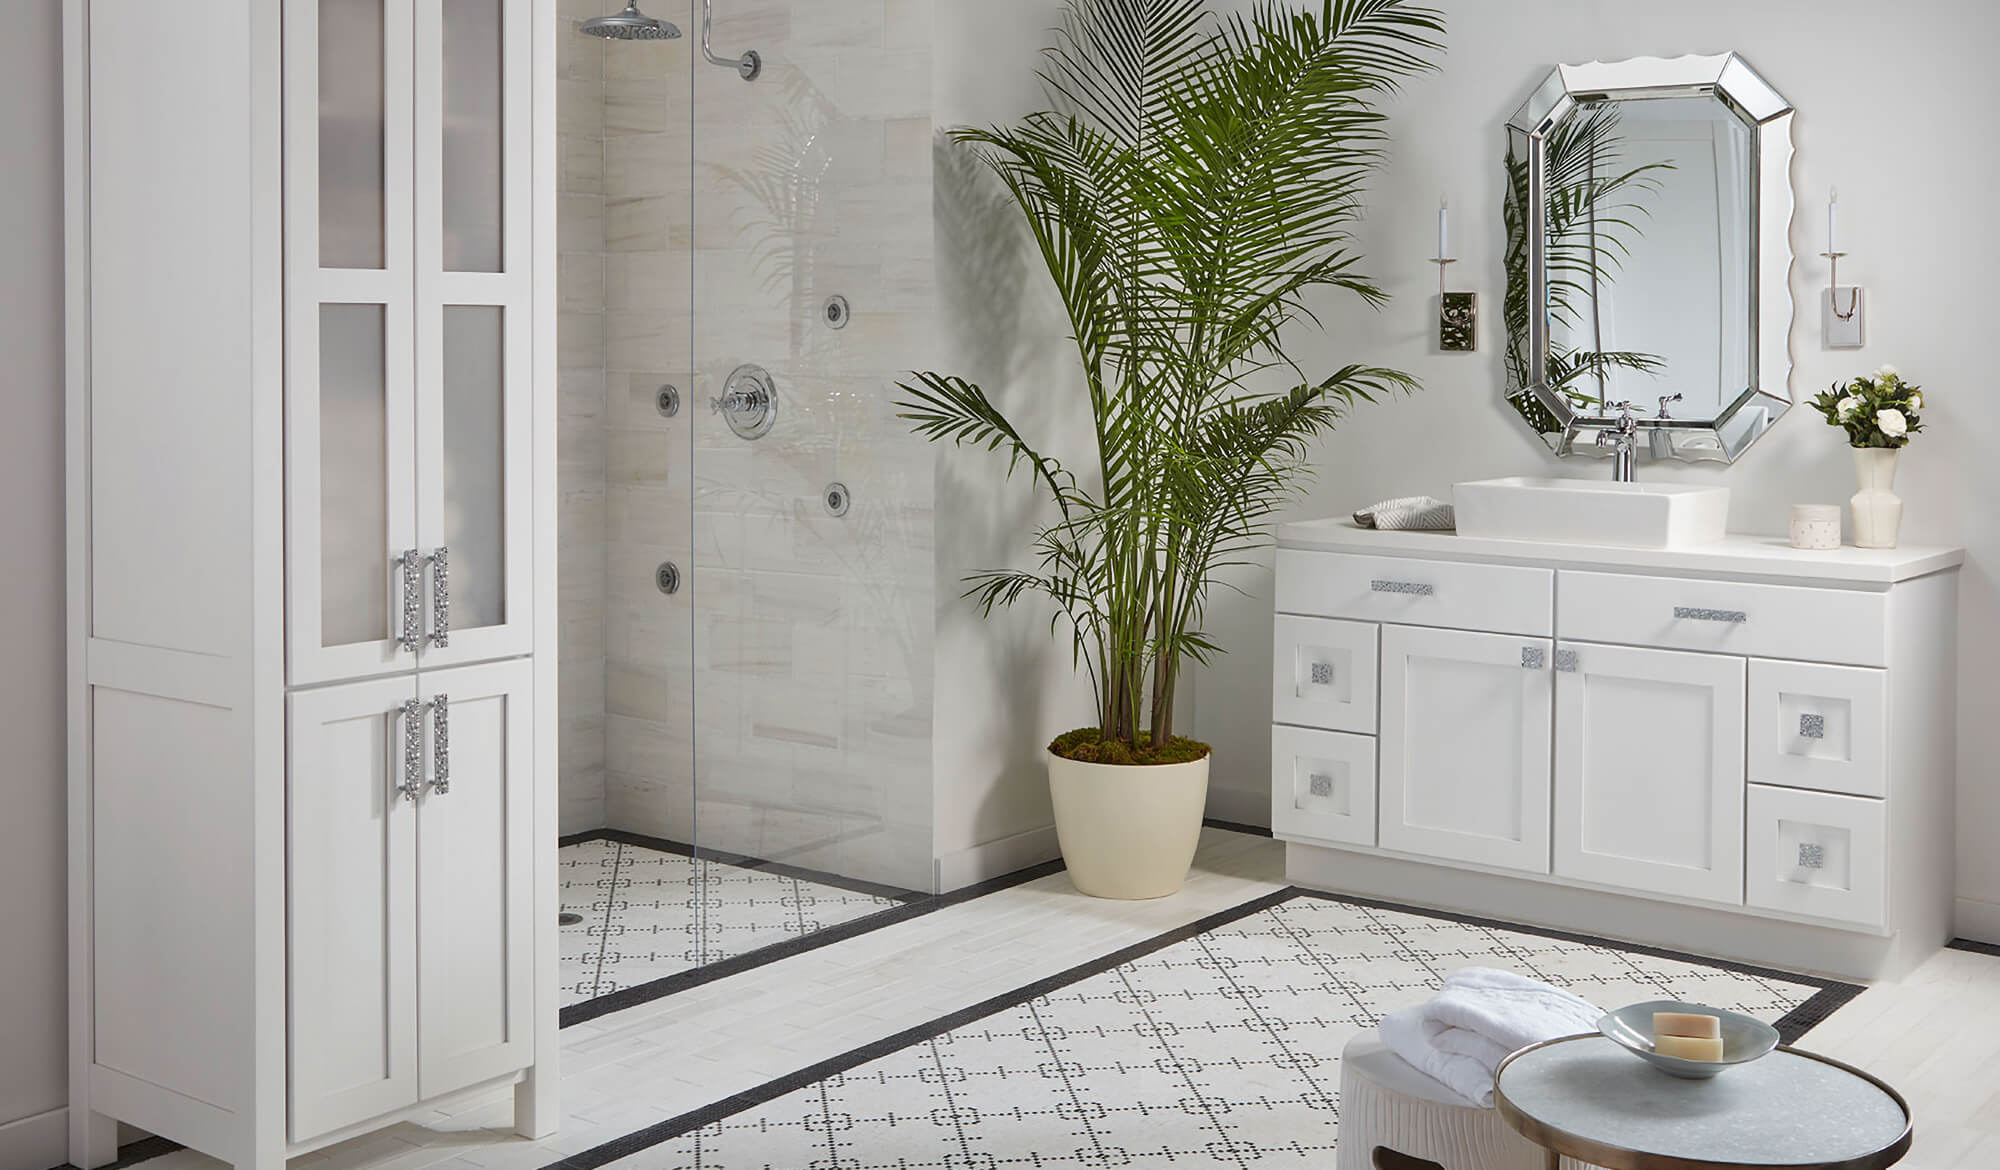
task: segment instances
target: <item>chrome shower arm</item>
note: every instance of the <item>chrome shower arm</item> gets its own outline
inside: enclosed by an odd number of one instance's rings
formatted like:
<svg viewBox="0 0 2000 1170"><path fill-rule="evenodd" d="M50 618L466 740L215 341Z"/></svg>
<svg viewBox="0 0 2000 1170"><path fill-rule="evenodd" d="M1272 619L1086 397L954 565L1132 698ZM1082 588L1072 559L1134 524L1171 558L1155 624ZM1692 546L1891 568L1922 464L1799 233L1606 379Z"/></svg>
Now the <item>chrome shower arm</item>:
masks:
<svg viewBox="0 0 2000 1170"><path fill-rule="evenodd" d="M753 81L760 75L762 66L761 56L753 50L745 52L740 58L727 58L717 55L712 48L712 0L701 0L701 29L700 46L703 57L711 64L734 70L746 81Z"/></svg>

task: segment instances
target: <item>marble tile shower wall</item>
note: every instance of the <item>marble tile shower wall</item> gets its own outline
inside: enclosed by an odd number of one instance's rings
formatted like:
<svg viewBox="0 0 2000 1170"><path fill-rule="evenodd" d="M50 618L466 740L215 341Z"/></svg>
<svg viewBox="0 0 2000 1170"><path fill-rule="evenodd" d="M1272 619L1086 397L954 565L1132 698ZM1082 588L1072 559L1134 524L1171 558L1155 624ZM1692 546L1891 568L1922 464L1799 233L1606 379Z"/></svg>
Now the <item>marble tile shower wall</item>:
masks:
<svg viewBox="0 0 2000 1170"><path fill-rule="evenodd" d="M596 0L562 0L560 14L565 32L558 45L559 219L559 488L561 500L558 559L561 630L560 687L560 823L564 834L599 828L605 824L605 527L606 493L605 475L604 86L605 42L574 33L575 24L595 14Z"/></svg>
<svg viewBox="0 0 2000 1170"><path fill-rule="evenodd" d="M610 44L602 56L600 301L602 526L577 529L600 540L602 627L589 631L601 653L602 824L917 889L931 887L932 453L894 418L893 380L927 360L932 331L931 0L853 0L804 6L779 0L722 0L715 13L718 50L760 49L768 66L755 85L696 61L690 41ZM763 364L780 386L776 428L754 444L735 437L706 405L739 363ZM666 559L682 565L688 584L677 598L659 594L653 572ZM830 482L846 482L854 496L846 517L828 516L820 500ZM826 329L820 307L837 292L855 308L846 330ZM654 407L660 386L680 388L682 413L666 419Z"/></svg>
<svg viewBox="0 0 2000 1170"><path fill-rule="evenodd" d="M758 48L768 65L754 85L703 65L695 74L694 267L695 385L704 403L742 362L766 366L777 382L781 412L771 434L749 443L703 409L694 422L695 744L700 839L707 845L919 890L932 887L931 707L934 621L933 452L895 417L894 383L903 371L929 363L933 331L931 0L841 0L840 4L726 0L716 8L719 51ZM847 297L853 313L846 329L829 329L822 308L832 295ZM846 516L829 515L822 496L830 483L846 484L853 502Z"/></svg>

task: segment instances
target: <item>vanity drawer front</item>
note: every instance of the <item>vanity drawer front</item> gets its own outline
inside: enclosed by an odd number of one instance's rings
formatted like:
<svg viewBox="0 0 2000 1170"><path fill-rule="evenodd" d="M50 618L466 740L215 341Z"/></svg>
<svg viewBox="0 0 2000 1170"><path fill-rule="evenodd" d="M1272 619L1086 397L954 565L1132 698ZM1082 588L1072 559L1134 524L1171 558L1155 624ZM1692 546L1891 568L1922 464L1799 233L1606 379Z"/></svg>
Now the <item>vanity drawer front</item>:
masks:
<svg viewBox="0 0 2000 1170"><path fill-rule="evenodd" d="M1377 716L1377 676L1379 625L1281 614L1275 616L1273 699L1274 722L1366 734L1375 733Z"/></svg>
<svg viewBox="0 0 2000 1170"><path fill-rule="evenodd" d="M1746 901L1750 906L1880 928L1886 920L1886 803L1879 800L1751 784L1747 798Z"/></svg>
<svg viewBox="0 0 2000 1170"><path fill-rule="evenodd" d="M1276 608L1279 612L1411 625L1549 637L1553 624L1554 572L1547 569L1282 549L1277 552Z"/></svg>
<svg viewBox="0 0 2000 1170"><path fill-rule="evenodd" d="M1370 846L1376 844L1376 803L1377 773L1376 740L1372 737L1286 726L1274 726L1272 733L1272 826L1275 834Z"/></svg>
<svg viewBox="0 0 2000 1170"><path fill-rule="evenodd" d="M1757 783L1868 797L1886 796L1887 672L1870 668L1754 660L1748 666L1748 780Z"/></svg>
<svg viewBox="0 0 2000 1170"><path fill-rule="evenodd" d="M1558 635L1562 638L1727 654L1881 667L1887 664L1887 594L1857 591L1563 570L1557 578L1561 597Z"/></svg>

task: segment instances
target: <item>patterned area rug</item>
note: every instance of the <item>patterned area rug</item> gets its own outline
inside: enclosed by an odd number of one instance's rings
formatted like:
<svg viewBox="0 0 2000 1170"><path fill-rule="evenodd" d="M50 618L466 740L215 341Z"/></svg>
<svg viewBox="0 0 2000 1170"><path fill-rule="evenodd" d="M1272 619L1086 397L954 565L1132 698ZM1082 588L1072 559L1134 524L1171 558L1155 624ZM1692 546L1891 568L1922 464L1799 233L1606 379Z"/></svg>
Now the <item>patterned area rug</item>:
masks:
<svg viewBox="0 0 2000 1170"><path fill-rule="evenodd" d="M1330 1166L1338 1132L1339 1055L1347 1040L1391 1010L1424 1000L1455 967L1497 966L1533 975L1606 1006L1667 997L1728 1008L1777 1022L1789 1043L1860 991L1849 985L1637 947L1287 890L723 1102L567 1159L563 1170L612 1165L624 1170L785 1168L851 1170L1157 1166L1189 1167Z"/></svg>
<svg viewBox="0 0 2000 1170"><path fill-rule="evenodd" d="M592 839L566 845L560 851L561 907L581 920L561 927L562 1002L566 1007L791 940L904 904L907 899L852 890L773 869L726 863L618 840Z"/></svg>

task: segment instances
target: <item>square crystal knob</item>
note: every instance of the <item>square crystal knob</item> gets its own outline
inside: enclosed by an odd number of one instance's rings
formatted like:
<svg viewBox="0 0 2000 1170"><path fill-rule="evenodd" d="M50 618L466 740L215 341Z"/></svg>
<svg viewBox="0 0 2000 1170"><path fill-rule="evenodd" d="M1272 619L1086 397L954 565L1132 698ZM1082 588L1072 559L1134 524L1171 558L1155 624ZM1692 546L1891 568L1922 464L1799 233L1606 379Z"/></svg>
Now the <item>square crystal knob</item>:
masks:
<svg viewBox="0 0 2000 1170"><path fill-rule="evenodd" d="M1316 662L1309 664L1309 680L1314 685L1332 685L1334 681L1334 668L1332 662Z"/></svg>
<svg viewBox="0 0 2000 1170"><path fill-rule="evenodd" d="M1311 796L1319 798L1330 798L1333 793L1333 779L1331 775L1324 773L1312 773L1309 778L1309 792Z"/></svg>
<svg viewBox="0 0 2000 1170"><path fill-rule="evenodd" d="M1799 724L1799 737L1813 739L1824 739L1826 734L1826 719L1824 715L1818 714L1801 714Z"/></svg>
<svg viewBox="0 0 2000 1170"><path fill-rule="evenodd" d="M1825 847L1817 842L1800 842L1798 846L1798 867L1806 869L1823 869L1826 863Z"/></svg>

